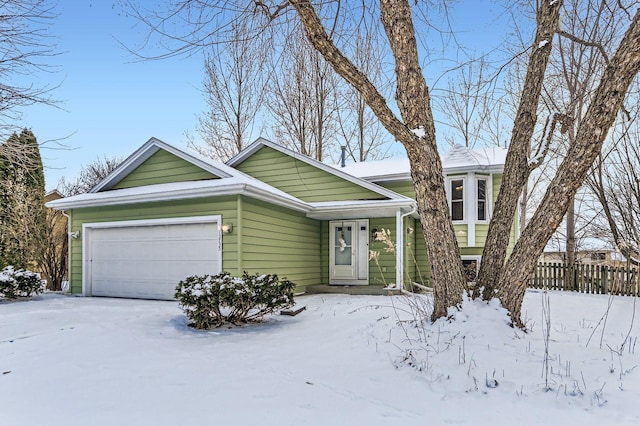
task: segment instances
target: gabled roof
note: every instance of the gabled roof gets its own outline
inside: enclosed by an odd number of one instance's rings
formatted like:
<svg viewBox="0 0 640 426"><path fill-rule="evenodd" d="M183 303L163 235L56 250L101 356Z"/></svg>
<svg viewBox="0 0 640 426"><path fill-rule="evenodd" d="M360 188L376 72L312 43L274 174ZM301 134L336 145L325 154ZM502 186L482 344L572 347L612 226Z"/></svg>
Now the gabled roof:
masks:
<svg viewBox="0 0 640 426"><path fill-rule="evenodd" d="M503 171L507 150L499 147L480 148L473 150L461 145L456 145L442 156L443 170L444 174L468 171L499 172ZM356 177L370 181L378 182L400 180L411 180L409 158L394 158L376 161L369 161L350 164L339 170Z"/></svg>
<svg viewBox="0 0 640 426"><path fill-rule="evenodd" d="M220 178L225 178L233 176L233 169L222 163L213 161L197 154L184 151L179 149L156 138L152 137L143 145L126 159L104 179L88 192L93 193L111 189L145 161L158 151L162 149L178 157L203 169Z"/></svg>
<svg viewBox="0 0 640 426"><path fill-rule="evenodd" d="M268 147L307 164L359 186L367 189L390 199L396 200L406 198L404 196L356 176L345 171L326 164L307 156L291 150L264 138L259 138L249 146L226 162L226 164L232 167L236 167L264 147Z"/></svg>
<svg viewBox="0 0 640 426"><path fill-rule="evenodd" d="M345 217L361 215L366 210L372 218L383 213L391 215L398 209L411 210L415 204L413 200L391 191L384 190L395 195L393 199L368 201L308 203L227 165L194 153L187 152L154 138L152 138L135 152L91 191L87 193L48 202L46 206L60 210L161 201L230 195L243 195L305 213L308 217L323 218L338 214ZM139 165L160 149L166 150L179 157L210 172L220 178L191 181L164 183L109 190ZM368 186L380 188L376 185L364 182Z"/></svg>

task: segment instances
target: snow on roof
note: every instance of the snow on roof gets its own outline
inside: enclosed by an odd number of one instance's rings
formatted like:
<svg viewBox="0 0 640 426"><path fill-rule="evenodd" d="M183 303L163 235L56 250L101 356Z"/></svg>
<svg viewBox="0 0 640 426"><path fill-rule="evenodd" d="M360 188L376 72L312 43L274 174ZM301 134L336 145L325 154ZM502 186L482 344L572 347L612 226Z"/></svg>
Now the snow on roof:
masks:
<svg viewBox="0 0 640 426"><path fill-rule="evenodd" d="M462 145L456 145L443 156L443 168L446 169L481 166L487 167L494 166L504 166L506 158L507 150L499 147L485 147L472 150Z"/></svg>
<svg viewBox="0 0 640 426"><path fill-rule="evenodd" d="M486 147L473 150L461 145L455 145L453 148L442 156L443 168L444 172L451 172L461 170L471 170L476 169L483 170L489 168L502 169L505 162L507 150L499 147ZM370 180L382 180L405 179L410 178L410 167L408 158L394 158L376 161L369 161L351 164L339 169L353 176Z"/></svg>
<svg viewBox="0 0 640 426"><path fill-rule="evenodd" d="M368 161L346 165L344 168L339 169L353 176L360 178L369 178L387 176L389 177L394 176L410 176L410 167L408 158L391 158L391 159Z"/></svg>
<svg viewBox="0 0 640 426"><path fill-rule="evenodd" d="M167 183L104 191L95 193L87 193L52 201L46 204L50 207L60 209L96 206L190 198L218 195L226 195L247 193L256 198L268 200L277 204L283 204L304 210L307 204L287 193L242 173L234 170L235 175L231 177L216 179Z"/></svg>

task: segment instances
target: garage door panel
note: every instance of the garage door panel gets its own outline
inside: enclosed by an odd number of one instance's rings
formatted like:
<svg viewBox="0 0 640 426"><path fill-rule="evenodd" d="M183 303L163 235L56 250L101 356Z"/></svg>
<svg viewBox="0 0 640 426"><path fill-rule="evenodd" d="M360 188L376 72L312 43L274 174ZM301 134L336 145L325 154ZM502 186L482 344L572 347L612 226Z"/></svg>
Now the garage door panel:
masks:
<svg viewBox="0 0 640 426"><path fill-rule="evenodd" d="M219 260L220 256L219 237L217 223L199 223L103 228L98 228L90 230L91 270L91 295L102 296L161 299L172 300L175 288L179 281L190 275L214 274L219 272Z"/></svg>

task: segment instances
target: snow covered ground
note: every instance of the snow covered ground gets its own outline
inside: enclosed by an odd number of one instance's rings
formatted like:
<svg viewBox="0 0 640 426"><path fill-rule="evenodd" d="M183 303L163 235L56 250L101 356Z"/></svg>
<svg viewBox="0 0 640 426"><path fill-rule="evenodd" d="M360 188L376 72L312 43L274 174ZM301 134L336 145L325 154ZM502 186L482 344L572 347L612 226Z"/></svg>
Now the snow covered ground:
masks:
<svg viewBox="0 0 640 426"><path fill-rule="evenodd" d="M296 317L275 316L256 326L200 332L190 329L176 302L73 297L48 293L29 301L0 302L0 425L192 425L197 424L254 425L561 425L640 425L640 330L640 307L630 298L551 292L549 298L548 376L545 380L544 292L528 292L523 309L532 332L525 334L508 326L505 312L498 306L466 301L462 311L455 313L455 321L443 321L417 328L412 320L424 301L401 297L328 295L301 296L297 303L308 308Z"/></svg>

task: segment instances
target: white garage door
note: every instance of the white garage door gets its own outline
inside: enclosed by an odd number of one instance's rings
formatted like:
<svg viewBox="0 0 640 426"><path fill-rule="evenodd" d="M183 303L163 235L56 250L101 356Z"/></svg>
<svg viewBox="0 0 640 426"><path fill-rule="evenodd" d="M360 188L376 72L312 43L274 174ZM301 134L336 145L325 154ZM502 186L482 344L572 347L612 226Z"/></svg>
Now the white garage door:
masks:
<svg viewBox="0 0 640 426"><path fill-rule="evenodd" d="M167 224L148 226L134 226L91 229L89 235L90 277L91 295L98 296L173 300L176 284L190 275L215 274L220 272L219 262L220 256L219 235L217 223Z"/></svg>

